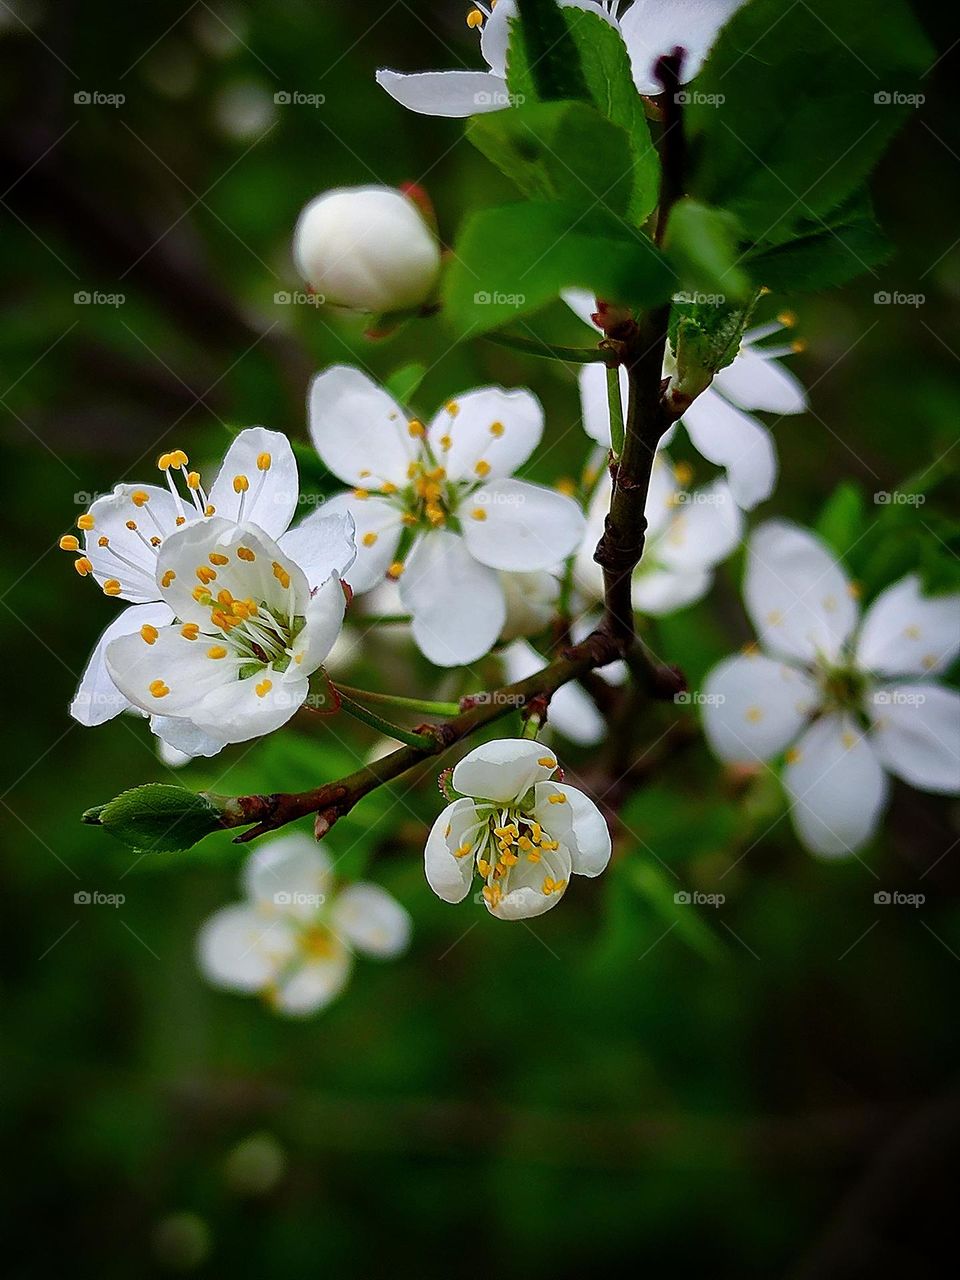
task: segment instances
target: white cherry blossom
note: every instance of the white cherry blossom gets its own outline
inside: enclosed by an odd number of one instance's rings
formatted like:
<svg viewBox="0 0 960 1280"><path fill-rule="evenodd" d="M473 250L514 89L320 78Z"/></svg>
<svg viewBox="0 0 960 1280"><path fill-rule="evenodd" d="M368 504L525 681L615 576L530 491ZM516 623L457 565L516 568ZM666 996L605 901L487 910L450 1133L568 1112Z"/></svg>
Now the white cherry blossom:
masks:
<svg viewBox="0 0 960 1280"><path fill-rule="evenodd" d="M748 411L762 411L782 415L803 413L807 407L806 393L798 379L778 362L797 348L795 344L761 345L762 341L794 320L786 313L776 322L747 331L738 355L689 406L681 420L692 444L706 460L725 469L729 490L740 507L749 511L772 495L778 475L777 455L771 431ZM590 437L606 448L611 443L605 367L594 363L580 370L580 387L584 428ZM578 291L564 293L565 300L587 323L596 306L591 296ZM620 370L622 404L627 405L628 388L626 370ZM676 369L668 350L663 375L672 376ZM676 432L675 426L662 438L661 447L668 447Z"/></svg>
<svg viewBox="0 0 960 1280"><path fill-rule="evenodd" d="M682 71L683 84L695 77L720 29L745 0L636 0L629 9L619 0L559 0L562 8L577 8L596 14L618 30L629 53L635 84L642 94L656 94L662 90L653 72L658 58L680 45L686 51ZM506 65L511 23L517 16L515 0L495 0L491 3L478 2L468 15L467 24L480 35L480 50L487 70L435 71L407 74L381 68L376 81L400 104L420 114L458 118L501 109L512 105L506 81Z"/></svg>
<svg viewBox="0 0 960 1280"><path fill-rule="evenodd" d="M327 517L295 531L294 557L255 525L213 516L186 526L164 540L158 557L157 578L162 599L175 623L166 625L143 624L136 632L110 640L103 655L108 675L127 700L144 712L163 717L162 736L167 743L190 755L211 754L228 744L246 741L281 727L307 699L310 675L322 665L340 632L346 603L340 576L353 560L354 546L350 517Z"/></svg>
<svg viewBox="0 0 960 1280"><path fill-rule="evenodd" d="M632 595L635 610L658 617L688 606L702 598L712 585L714 568L734 551L743 538L743 516L723 478L718 478L703 488L688 491L678 483L678 470L662 450L655 460L645 512L648 523L642 560L634 573ZM603 573L593 556L604 529L604 519L609 508L612 485L606 473L597 485L588 509L587 529L575 562L575 582L587 603L603 600Z"/></svg>
<svg viewBox="0 0 960 1280"><path fill-rule="evenodd" d="M488 388L472 391L446 403L427 426L406 413L393 398L358 369L336 365L316 377L310 391L309 422L311 436L326 467L355 489L329 500L313 520L326 513L349 514L356 523L357 559L346 578L355 593L370 591L388 575L398 579L402 608L413 616L412 635L423 653L438 666L455 666L473 662L489 651L507 622L507 600L499 572L535 572L554 568L579 545L584 526L583 513L573 500L548 488L511 478L538 445L544 427L541 405L529 391Z"/></svg>
<svg viewBox="0 0 960 1280"><path fill-rule="evenodd" d="M425 850L425 874L431 888L442 900L456 904L467 896L478 874L482 883L481 897L490 913L500 919L526 919L542 914L556 905L568 887L571 874L595 877L607 867L612 846L607 825L598 807L580 790L557 781L558 762L550 750L537 742L521 739L501 739L476 747L453 769L452 786L462 796L446 807L430 831Z"/></svg>
<svg viewBox="0 0 960 1280"><path fill-rule="evenodd" d="M855 851L871 838L887 805L889 773L923 790L951 794L960 791L960 695L930 677L945 671L960 650L960 594L925 598L917 576L908 576L880 593L861 619L855 593L842 567L817 537L793 524L774 520L759 527L750 540L744 599L760 640L759 650L726 659L709 674L704 686L705 730L711 747L722 760L733 762L767 761L787 751L783 778L793 822L801 841L814 852L829 856Z"/></svg>
<svg viewBox="0 0 960 1280"><path fill-rule="evenodd" d="M408 913L387 891L372 883L355 883L341 888L334 882L332 858L304 834L286 834L262 843L245 865L242 878L244 900L220 910L207 920L198 936L197 953L200 969L212 985L241 994L260 994L275 1011L302 1017L322 1010L342 992L351 974L354 952L378 959L392 959L405 952L412 927Z"/></svg>

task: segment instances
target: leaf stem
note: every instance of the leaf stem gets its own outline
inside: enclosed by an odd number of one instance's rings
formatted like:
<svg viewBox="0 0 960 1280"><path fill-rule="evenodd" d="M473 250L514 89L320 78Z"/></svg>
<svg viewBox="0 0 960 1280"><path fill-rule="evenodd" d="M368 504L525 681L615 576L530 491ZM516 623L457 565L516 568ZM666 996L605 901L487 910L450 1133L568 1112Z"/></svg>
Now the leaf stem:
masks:
<svg viewBox="0 0 960 1280"><path fill-rule="evenodd" d="M347 696L350 700L395 707L428 715L446 717L457 716L461 709L459 703L436 701L390 694L361 689L338 683L334 686L338 692Z"/></svg>
<svg viewBox="0 0 960 1280"><path fill-rule="evenodd" d="M609 363L610 355L601 348L584 348L553 344L536 338L528 338L500 332L483 334L483 337L489 342L536 357L578 364Z"/></svg>
<svg viewBox="0 0 960 1280"><path fill-rule="evenodd" d="M433 741L430 736L403 729L357 703L343 693L342 687L338 691L340 697L341 709L352 717L383 734L405 744L410 747L419 748L429 747Z"/></svg>

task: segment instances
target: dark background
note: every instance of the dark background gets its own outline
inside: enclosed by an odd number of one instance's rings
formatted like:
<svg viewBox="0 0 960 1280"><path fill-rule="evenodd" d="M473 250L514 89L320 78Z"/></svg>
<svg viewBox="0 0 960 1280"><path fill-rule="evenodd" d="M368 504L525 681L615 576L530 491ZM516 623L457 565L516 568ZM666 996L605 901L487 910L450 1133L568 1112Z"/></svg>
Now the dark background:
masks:
<svg viewBox="0 0 960 1280"><path fill-rule="evenodd" d="M274 293L299 287L288 258L292 223L309 197L337 184L418 180L432 193L448 241L470 208L512 197L504 179L463 140L460 124L408 115L374 86L373 70L479 65L459 3L121 3L8 0L0 6L0 276L3 535L0 589L5 739L0 814L5 853L0 905L4 976L5 1261L12 1276L297 1273L563 1276L639 1265L659 1276L774 1277L942 1276L954 1210L947 1196L959 1152L956 991L960 960L956 804L898 788L882 834L856 861L819 863L795 842L773 777L730 778L695 744L674 752L621 805L615 863L601 881L575 883L561 909L529 928L437 902L423 883L420 847L439 803L430 777L369 800L329 838L347 868L385 883L415 915L411 954L391 966L360 961L347 994L320 1018L295 1023L205 986L192 959L195 934L205 915L236 896L239 852L224 839L177 857L139 859L78 822L80 811L132 784L167 777L143 725L131 719L85 731L65 713L80 670L114 608L54 548L89 499L122 478L149 480L157 453L178 446L214 466L233 429L261 422L305 440L303 395L309 373L334 361L359 362L381 378L414 358L430 367L417 404L427 414L448 395L490 381L533 386L548 408L550 454L540 477L577 472L585 453L572 374L480 343L452 349L440 318L379 343L307 306L276 305ZM808 349L793 364L811 390L811 414L775 425L785 476L765 510L814 523L839 482L856 482L872 522L875 495L926 473L927 500L848 551L867 598L907 567L956 568L950 513L957 471L958 127L949 89L955 50L925 77L927 97L876 176L877 205L899 254L853 287L792 304ZM296 725L275 741L235 750L179 776L227 792L293 788L336 776L372 747L372 734L334 720ZM698 678L749 634L738 600L735 561L708 602L649 631L654 648ZM433 693L437 679L406 650L377 640L351 674L352 682ZM667 724L693 715L672 708L644 712L633 755L656 764ZM600 795L618 773L604 756L567 750L563 755ZM945 9L922 4L920 14L941 51L957 38ZM678 886L725 894L719 909L674 908ZM920 908L874 906L880 888L926 895ZM925 295L918 307L875 305L878 289ZM79 890L124 894L122 907L74 904ZM325 95L322 106L273 104L282 91ZM328 483L304 449L304 483L314 493ZM81 292L124 295L122 305L76 303ZM121 105L74 102L80 92L125 95Z"/></svg>

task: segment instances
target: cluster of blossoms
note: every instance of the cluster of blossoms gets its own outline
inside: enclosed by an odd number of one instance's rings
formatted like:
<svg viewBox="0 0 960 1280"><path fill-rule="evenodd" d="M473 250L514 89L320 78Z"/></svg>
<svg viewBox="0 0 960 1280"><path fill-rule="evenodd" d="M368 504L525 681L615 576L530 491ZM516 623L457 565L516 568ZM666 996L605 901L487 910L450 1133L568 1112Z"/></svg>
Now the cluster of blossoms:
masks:
<svg viewBox="0 0 960 1280"><path fill-rule="evenodd" d="M145 715L165 751L189 760L273 732L313 700L354 596L378 599L392 589L417 649L438 668L466 667L496 650L512 681L545 667L551 623L576 641L590 633L604 601L604 578L595 558L614 485L592 446L582 499L515 476L535 454L545 433L543 408L530 390L483 387L456 395L424 422L357 367L335 366L316 374L309 391L308 432L325 468L348 488L291 528L301 495L296 457L286 436L258 427L238 433L209 489L179 448L159 457L163 485L123 484L93 503L59 545L76 556L76 571L128 605L99 640L70 710L78 722L94 727L125 711ZM960 595L925 599L914 576L884 590L861 619L852 584L821 542L795 526L771 520L749 539L744 594L761 646L721 663L706 679L705 736L720 760L743 765L778 760L797 835L814 853L852 853L872 837L887 802L889 773L930 792L960 793L960 696L936 680L960 652ZM756 414L796 415L808 408L804 388L780 361L800 344L769 341L794 322L787 314L745 333L739 352L664 435L650 473L645 550L631 582L633 610L656 618L692 606L709 592L717 569L744 542L747 514L772 495L779 471L773 435ZM440 899L456 904L472 893L499 920L541 916L563 898L573 874L597 877L611 859L611 834L600 808L564 778L553 749L526 737L495 740L471 750L451 772L454 797L433 825L425 846L425 879ZM265 842L244 868L245 901L217 912L200 932L199 963L211 982L228 990L261 993L280 1011L303 1015L324 1007L345 987L355 952L394 958L409 945L410 918L388 893L372 884L336 885L331 858L304 835ZM394 322L434 307L443 263L431 211L418 192L373 186L325 193L305 207L295 230L294 257L300 273L325 304ZM658 92L654 63L682 40L686 80L695 75L717 33L742 0L636 0L626 11L612 0L560 0L564 6L599 14L622 36L640 93ZM514 0L470 11L488 70L377 74L387 92L415 112L458 117L507 107L506 58ZM549 701L549 724L577 744L598 743L607 724L583 688L568 682ZM606 459L612 445L608 370L591 362L579 377L583 431ZM564 300L598 334L603 303L573 291ZM712 471L695 486L692 466L677 461L683 437ZM678 393L676 363L668 348L662 375ZM620 661L597 673L612 684L627 678ZM631 390L621 367L621 399Z"/></svg>

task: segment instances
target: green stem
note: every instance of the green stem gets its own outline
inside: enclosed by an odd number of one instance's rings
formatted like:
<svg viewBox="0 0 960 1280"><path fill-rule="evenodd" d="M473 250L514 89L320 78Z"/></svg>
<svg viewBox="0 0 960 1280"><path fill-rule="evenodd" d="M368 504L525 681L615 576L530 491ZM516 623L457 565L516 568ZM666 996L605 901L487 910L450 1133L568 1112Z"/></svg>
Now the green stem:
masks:
<svg viewBox="0 0 960 1280"><path fill-rule="evenodd" d="M623 451L625 435L624 419L620 383L619 367L608 367L606 372L611 438L611 447L614 457L619 458Z"/></svg>
<svg viewBox="0 0 960 1280"><path fill-rule="evenodd" d="M342 710L354 718L386 736L411 747L420 749L432 747L434 741L432 737L403 729L353 701L338 688Z"/></svg>
<svg viewBox="0 0 960 1280"><path fill-rule="evenodd" d="M533 356L578 364L605 363L610 358L606 352L599 348L581 348L548 343L536 338L531 339L503 333L489 333L482 336L492 343Z"/></svg>
<svg viewBox="0 0 960 1280"><path fill-rule="evenodd" d="M526 718L521 734L521 739L529 739L536 740L542 726L542 716L538 713L534 712Z"/></svg>
<svg viewBox="0 0 960 1280"><path fill-rule="evenodd" d="M367 626L380 626L408 624L412 621L412 616L407 614L393 614L391 615L360 615L357 620Z"/></svg>
<svg viewBox="0 0 960 1280"><path fill-rule="evenodd" d="M398 708L425 714L446 717L457 716L460 712L459 703L434 701L360 689L338 683L335 688L350 699Z"/></svg>

